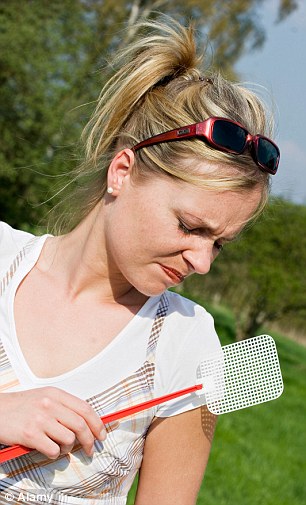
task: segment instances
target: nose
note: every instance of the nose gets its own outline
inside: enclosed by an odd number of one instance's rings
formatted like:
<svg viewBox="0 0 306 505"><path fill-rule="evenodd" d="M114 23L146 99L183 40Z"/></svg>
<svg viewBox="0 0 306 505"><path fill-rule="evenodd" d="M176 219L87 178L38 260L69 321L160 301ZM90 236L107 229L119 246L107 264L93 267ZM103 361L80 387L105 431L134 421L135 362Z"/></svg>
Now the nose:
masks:
<svg viewBox="0 0 306 505"><path fill-rule="evenodd" d="M207 244L204 247L202 243L200 247L192 248L184 250L182 254L184 259L189 263L193 271L192 273L197 273L203 275L208 273L210 269L212 263L214 259L213 253L211 245Z"/></svg>

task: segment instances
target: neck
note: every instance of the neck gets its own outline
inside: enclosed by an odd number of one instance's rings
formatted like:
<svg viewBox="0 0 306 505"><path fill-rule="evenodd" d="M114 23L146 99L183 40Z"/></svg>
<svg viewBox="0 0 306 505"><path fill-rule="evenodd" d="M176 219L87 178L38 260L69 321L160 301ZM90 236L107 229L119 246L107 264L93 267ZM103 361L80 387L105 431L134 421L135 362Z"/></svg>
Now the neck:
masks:
<svg viewBox="0 0 306 505"><path fill-rule="evenodd" d="M92 297L99 302L115 302L130 305L144 303L147 297L136 291L121 274L114 264L111 268L106 246L103 214L104 216L104 205L101 201L75 229L65 235L48 238L36 267L42 272L45 272L55 280L60 282L65 291L65 295L72 301L82 296Z"/></svg>

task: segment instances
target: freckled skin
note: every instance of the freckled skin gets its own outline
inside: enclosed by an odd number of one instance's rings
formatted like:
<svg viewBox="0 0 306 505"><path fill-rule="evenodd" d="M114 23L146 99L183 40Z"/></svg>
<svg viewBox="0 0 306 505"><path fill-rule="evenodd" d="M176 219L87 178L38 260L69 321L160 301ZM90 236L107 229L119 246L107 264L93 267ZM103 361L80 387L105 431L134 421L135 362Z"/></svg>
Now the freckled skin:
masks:
<svg viewBox="0 0 306 505"><path fill-rule="evenodd" d="M193 273L206 274L219 251L215 245L216 240L222 242L240 232L245 222L256 211L260 198L260 191L255 189L247 193L236 193L232 191L217 192L197 187L188 183L175 181L171 179L155 177L143 184L131 183L131 178L127 176L118 196L105 209L105 239L110 269L142 293L150 296L159 294L175 283L165 273L160 265L173 268L185 276ZM181 218L190 229L198 229L186 235L179 226ZM213 227L213 235L208 232Z"/></svg>

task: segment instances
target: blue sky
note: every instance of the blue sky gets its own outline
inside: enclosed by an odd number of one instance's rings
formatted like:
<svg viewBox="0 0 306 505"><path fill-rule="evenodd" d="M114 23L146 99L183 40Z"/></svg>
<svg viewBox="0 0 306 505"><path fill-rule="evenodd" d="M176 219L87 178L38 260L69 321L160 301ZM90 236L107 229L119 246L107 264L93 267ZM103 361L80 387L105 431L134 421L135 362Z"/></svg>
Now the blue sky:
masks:
<svg viewBox="0 0 306 505"><path fill-rule="evenodd" d="M267 37L263 48L241 58L235 68L239 73L241 82L255 83L264 87L265 91L259 87L255 90L267 101L274 104L276 117L276 132L275 139L281 149L281 162L278 174L273 177L272 193L280 195L297 203L306 204L306 4L305 0L299 0L299 8L282 23L275 24L278 0L269 0L264 3L259 11L260 21L266 29Z"/></svg>

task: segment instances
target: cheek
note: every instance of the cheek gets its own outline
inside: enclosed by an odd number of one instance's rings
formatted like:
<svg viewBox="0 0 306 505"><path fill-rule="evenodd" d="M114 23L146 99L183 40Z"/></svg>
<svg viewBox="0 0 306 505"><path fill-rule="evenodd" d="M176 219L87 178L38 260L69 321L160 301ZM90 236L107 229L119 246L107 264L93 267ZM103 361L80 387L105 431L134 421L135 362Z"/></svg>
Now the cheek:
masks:
<svg viewBox="0 0 306 505"><path fill-rule="evenodd" d="M146 205L141 196L140 201L136 196L135 199L127 203L122 201L118 201L113 208L108 216L106 224L106 231L108 247L115 261L119 263L128 261L132 264L138 261L152 259L171 254L180 249L178 229L174 217L167 214L167 209L161 209L156 201L154 206L150 205L150 202Z"/></svg>
<svg viewBox="0 0 306 505"><path fill-rule="evenodd" d="M107 240L109 255L112 259L112 263L116 265L119 270L125 275L135 267L135 265L140 265L141 262L144 262L144 258L147 254L147 250L149 247L150 234L144 232L142 226L139 226L139 223L133 223L128 219L123 218L118 222L117 226L112 226L107 233Z"/></svg>

